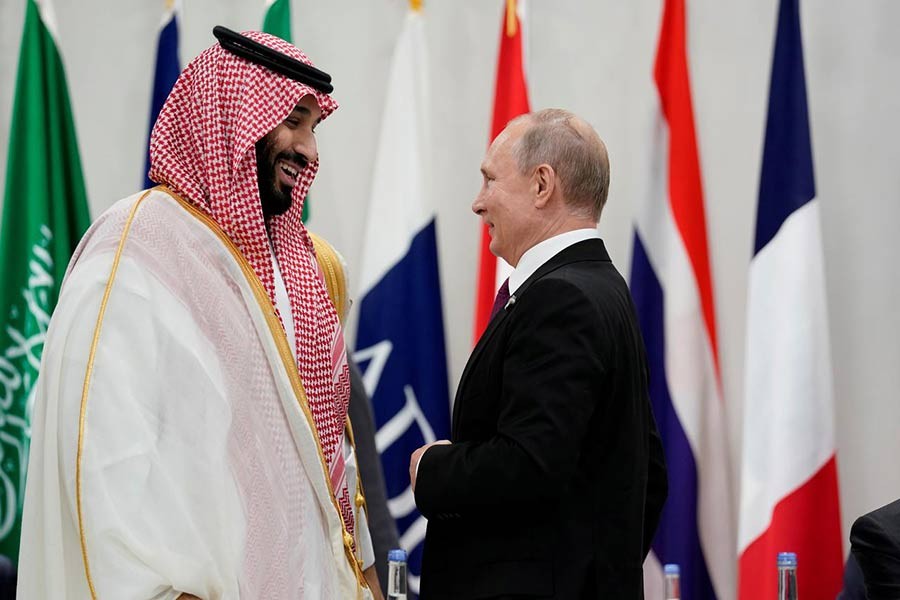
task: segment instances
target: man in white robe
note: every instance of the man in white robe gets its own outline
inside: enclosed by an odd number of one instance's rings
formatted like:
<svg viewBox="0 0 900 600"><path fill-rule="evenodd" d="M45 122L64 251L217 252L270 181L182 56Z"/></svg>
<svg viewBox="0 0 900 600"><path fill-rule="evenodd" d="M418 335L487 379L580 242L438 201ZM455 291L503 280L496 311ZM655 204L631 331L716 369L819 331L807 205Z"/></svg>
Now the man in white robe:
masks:
<svg viewBox="0 0 900 600"><path fill-rule="evenodd" d="M336 108L327 75L314 70L305 54L278 38L255 32L228 35L233 47L214 46L199 55L183 72L161 112L151 138L151 178L161 185L118 202L92 225L72 259L46 339L34 407L31 455L25 501L19 569L18 598L205 599L381 598L352 449L345 439L349 378L341 326L309 236L301 222L302 202L319 166L313 129Z"/></svg>

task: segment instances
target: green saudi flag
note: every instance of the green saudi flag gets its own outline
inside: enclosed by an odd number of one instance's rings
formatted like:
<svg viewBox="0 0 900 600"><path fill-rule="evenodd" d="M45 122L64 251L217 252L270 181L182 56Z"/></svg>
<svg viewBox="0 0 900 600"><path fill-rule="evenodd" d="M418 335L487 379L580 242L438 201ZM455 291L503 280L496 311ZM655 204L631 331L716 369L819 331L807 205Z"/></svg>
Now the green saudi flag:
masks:
<svg viewBox="0 0 900 600"><path fill-rule="evenodd" d="M21 44L13 107L0 235L0 403L0 553L17 563L24 487L30 442L30 425L35 387L46 330L59 294L60 284L72 251L89 224L85 191L63 66L53 33L55 29L48 0L28 0Z"/></svg>
<svg viewBox="0 0 900 600"><path fill-rule="evenodd" d="M267 9L264 17L263 26L263 31L276 36L286 41L293 43L291 32L291 9L290 0L267 0ZM310 199L308 195L304 202L302 214L302 222L307 223L310 215Z"/></svg>

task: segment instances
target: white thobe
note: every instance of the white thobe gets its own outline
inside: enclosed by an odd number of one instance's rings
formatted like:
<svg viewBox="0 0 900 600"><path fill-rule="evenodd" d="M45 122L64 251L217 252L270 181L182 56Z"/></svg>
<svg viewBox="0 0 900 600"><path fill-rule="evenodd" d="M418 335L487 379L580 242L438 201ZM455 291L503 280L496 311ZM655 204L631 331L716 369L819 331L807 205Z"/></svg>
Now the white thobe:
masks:
<svg viewBox="0 0 900 600"><path fill-rule="evenodd" d="M34 406L31 454L23 518L18 587L18 598L171 599L185 592L207 600L247 598L370 598L347 540L301 382L284 333L265 292L246 262L211 221L162 191L156 190L119 201L92 226L73 258L45 342Z"/></svg>

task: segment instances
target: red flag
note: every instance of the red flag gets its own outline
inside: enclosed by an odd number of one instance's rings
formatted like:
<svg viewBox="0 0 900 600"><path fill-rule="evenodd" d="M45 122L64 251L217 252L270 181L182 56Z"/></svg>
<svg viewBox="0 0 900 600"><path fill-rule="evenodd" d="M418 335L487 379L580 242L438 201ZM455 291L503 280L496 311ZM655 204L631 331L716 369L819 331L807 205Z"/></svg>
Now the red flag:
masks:
<svg viewBox="0 0 900 600"><path fill-rule="evenodd" d="M507 0L501 26L500 43L491 134L490 140L493 141L512 119L522 114L530 112L528 96L523 65L523 36L519 12L516 0ZM486 226L482 224L475 308L474 338L476 342L488 324L490 314L496 292L498 288L497 269L499 259L492 254L489 248L491 240Z"/></svg>

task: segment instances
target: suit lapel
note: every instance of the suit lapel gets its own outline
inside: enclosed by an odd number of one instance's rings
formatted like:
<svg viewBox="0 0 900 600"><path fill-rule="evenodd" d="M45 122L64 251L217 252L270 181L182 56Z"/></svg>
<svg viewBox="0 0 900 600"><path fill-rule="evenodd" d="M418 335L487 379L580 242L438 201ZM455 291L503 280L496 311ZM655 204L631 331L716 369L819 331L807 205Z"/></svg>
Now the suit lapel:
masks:
<svg viewBox="0 0 900 600"><path fill-rule="evenodd" d="M508 303L489 323L487 328L479 339L467 363L461 376L452 416L452 437L456 439L463 394L469 376L473 368L478 362L499 327L515 307L516 300L522 297L527 290L532 284L553 271L565 265L586 260L611 262L602 240L594 238L582 241L567 247L538 268L511 296L512 304Z"/></svg>
<svg viewBox="0 0 900 600"><path fill-rule="evenodd" d="M489 323L487 327L479 339L467 363L461 376L456 399L454 403L452 419L451 423L452 427L452 434L455 440L459 417L462 395L460 393L464 388L470 372L473 367L478 361L481 355L501 323L506 319L509 311L513 306L508 305L500 310Z"/></svg>

